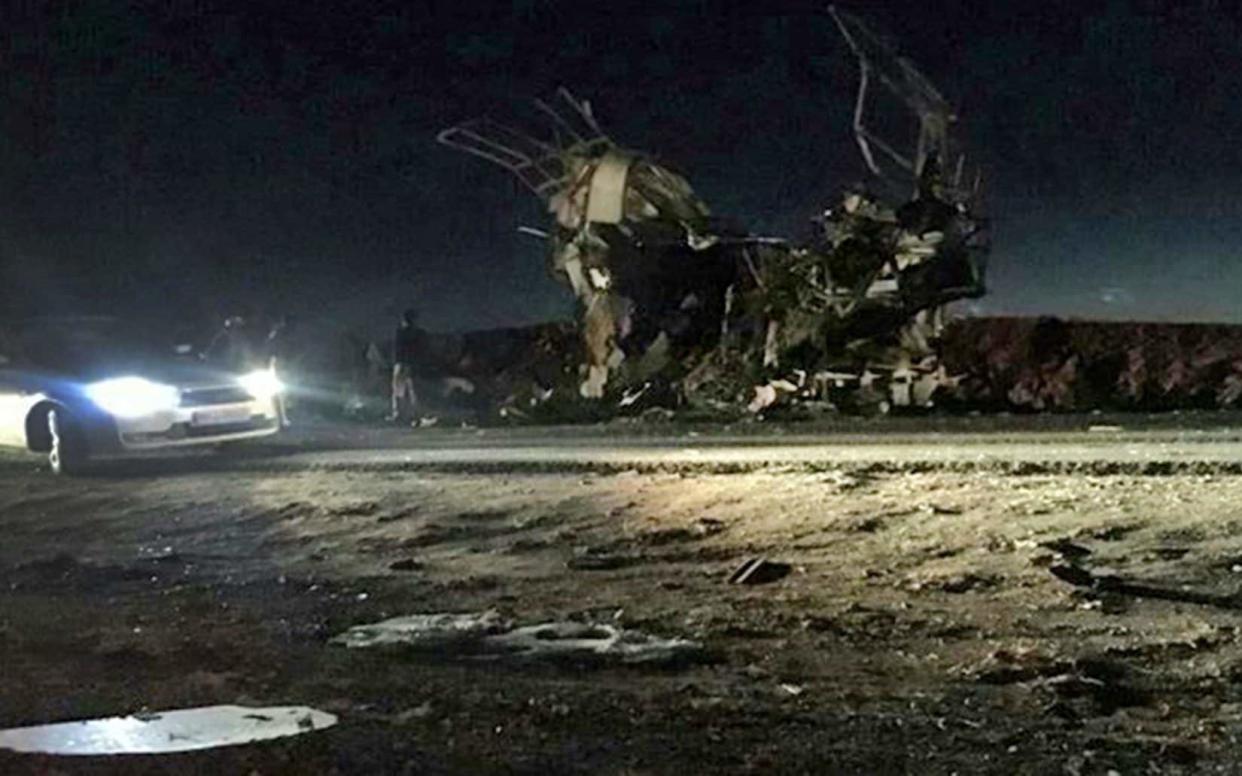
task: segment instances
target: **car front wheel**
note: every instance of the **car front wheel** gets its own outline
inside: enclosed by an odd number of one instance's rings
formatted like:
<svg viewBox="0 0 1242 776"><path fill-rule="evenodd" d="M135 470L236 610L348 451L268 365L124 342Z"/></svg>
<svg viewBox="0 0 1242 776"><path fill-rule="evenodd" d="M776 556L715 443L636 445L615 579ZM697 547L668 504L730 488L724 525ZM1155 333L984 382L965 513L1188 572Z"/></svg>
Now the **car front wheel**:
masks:
<svg viewBox="0 0 1242 776"><path fill-rule="evenodd" d="M54 408L48 411L47 419L50 441L48 460L52 472L59 475L71 475L79 473L84 469L89 456L84 436L79 426L68 412L59 408Z"/></svg>

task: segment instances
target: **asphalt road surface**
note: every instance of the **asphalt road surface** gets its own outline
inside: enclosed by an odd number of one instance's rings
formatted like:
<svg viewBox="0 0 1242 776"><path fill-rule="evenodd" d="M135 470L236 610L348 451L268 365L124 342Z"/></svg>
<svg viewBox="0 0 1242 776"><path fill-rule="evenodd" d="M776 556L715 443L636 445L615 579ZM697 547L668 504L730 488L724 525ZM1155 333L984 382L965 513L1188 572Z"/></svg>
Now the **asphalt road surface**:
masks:
<svg viewBox="0 0 1242 776"><path fill-rule="evenodd" d="M829 424L772 427L757 423L732 427L620 423L570 427L499 429L421 429L311 425L259 446L243 461L258 467L401 469L424 468L469 469L539 468L554 469L686 469L743 471L778 465L812 468L888 466L900 469L924 468L1074 471L1081 470L1157 472L1162 469L1242 471L1242 417L1232 413L1151 416L1086 416L845 420Z"/></svg>
<svg viewBox="0 0 1242 776"><path fill-rule="evenodd" d="M1242 414L1213 412L1151 415L1093 415L848 419L793 425L747 423L723 426L628 422L574 426L498 428L420 428L315 422L304 423L280 435L205 454L203 449L149 453L119 464L125 473L234 469L261 470L509 470L672 470L714 472L750 471L780 465L814 470L873 466L904 470L995 470L1004 472L1121 473L1201 472L1242 473ZM36 458L5 451L0 462L24 465ZM117 462L106 462L99 473L117 471Z"/></svg>

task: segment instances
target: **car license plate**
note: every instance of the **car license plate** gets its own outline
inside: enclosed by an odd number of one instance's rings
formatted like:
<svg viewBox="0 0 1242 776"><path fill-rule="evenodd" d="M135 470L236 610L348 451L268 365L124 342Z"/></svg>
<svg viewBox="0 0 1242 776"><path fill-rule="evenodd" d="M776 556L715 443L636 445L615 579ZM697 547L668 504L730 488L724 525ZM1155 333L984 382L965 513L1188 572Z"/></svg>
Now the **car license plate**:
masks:
<svg viewBox="0 0 1242 776"><path fill-rule="evenodd" d="M211 410L195 411L192 416L192 425L197 426L207 426L242 423L250 420L250 411L248 407L240 407Z"/></svg>

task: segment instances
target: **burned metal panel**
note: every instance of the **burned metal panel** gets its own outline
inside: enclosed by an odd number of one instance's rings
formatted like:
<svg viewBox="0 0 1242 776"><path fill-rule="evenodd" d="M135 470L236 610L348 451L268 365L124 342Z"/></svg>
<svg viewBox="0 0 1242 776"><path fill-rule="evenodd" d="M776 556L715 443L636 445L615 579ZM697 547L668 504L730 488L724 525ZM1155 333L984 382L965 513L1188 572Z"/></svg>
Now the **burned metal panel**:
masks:
<svg viewBox="0 0 1242 776"><path fill-rule="evenodd" d="M950 183L955 194L953 199L964 201L976 197L981 176L967 177L967 155L956 145L952 130L957 121L957 113L931 81L907 58L902 56L895 45L871 29L856 16L833 6L828 10L859 63L859 79L853 121L856 141L869 169L877 176L885 177L886 173L877 161L873 148L879 150L908 175L919 177L929 159L938 158L951 173ZM870 102L873 77L917 119L917 141L911 154L898 151L899 143L884 138L871 128L866 118Z"/></svg>

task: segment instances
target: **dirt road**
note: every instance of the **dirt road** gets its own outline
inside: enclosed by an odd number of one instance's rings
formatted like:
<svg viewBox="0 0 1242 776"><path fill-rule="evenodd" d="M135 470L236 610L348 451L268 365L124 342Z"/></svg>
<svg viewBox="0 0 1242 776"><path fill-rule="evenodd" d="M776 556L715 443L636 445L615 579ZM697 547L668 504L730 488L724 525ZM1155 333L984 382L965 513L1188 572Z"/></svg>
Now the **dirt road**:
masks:
<svg viewBox="0 0 1242 776"><path fill-rule="evenodd" d="M0 459L0 728L206 704L305 704L338 715L337 727L279 741L182 755L62 759L0 752L2 773L1100 773L1234 772L1242 719L1242 619L1232 597L1242 580L1242 438L1231 415L1184 419L1080 418L1044 422L976 420L852 425L803 433L634 426L527 432L313 429L232 457L201 455L113 464L82 480L55 480L23 458ZM493 610L520 624L569 619L694 641L704 647L696 659L651 667L608 661L468 660L455 653L352 650L328 642L350 626L421 612ZM733 569L756 555L790 565L787 576L759 586L727 584Z"/></svg>

